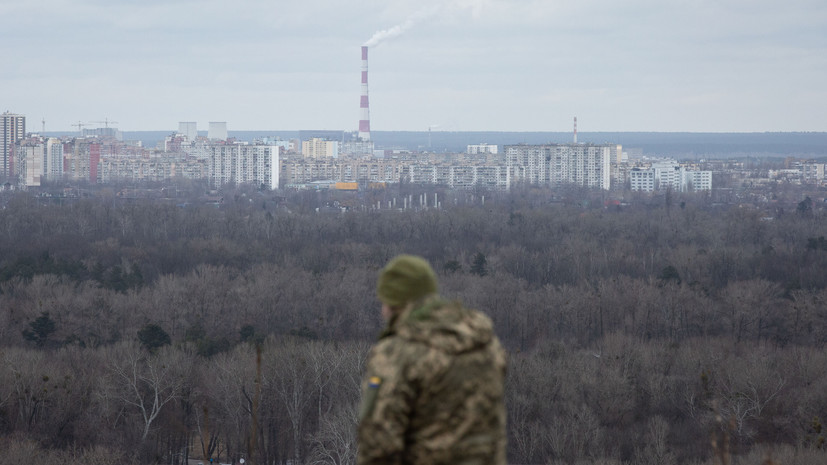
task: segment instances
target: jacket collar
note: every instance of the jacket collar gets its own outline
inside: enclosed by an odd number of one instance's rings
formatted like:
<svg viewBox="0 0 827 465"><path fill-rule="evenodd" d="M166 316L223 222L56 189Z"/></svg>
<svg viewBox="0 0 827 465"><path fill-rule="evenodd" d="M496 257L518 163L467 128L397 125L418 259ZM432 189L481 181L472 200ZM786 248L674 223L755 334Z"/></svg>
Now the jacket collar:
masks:
<svg viewBox="0 0 827 465"><path fill-rule="evenodd" d="M409 320L412 313L423 308L433 306L441 300L438 294L430 294L417 300L409 303L398 312L392 315L385 328L380 334L379 339L381 339L396 334L398 329L404 322Z"/></svg>

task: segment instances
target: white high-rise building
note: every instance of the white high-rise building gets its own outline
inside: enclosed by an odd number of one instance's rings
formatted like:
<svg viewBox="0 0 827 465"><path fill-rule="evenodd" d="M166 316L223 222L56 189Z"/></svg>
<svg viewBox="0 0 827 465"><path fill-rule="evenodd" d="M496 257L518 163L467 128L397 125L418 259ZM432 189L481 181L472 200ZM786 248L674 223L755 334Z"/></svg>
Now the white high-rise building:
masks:
<svg viewBox="0 0 827 465"><path fill-rule="evenodd" d="M17 145L14 167L15 175L19 176L20 184L27 187L41 186L43 180L54 180L61 179L63 172L63 144L58 138L46 138L35 136L20 141Z"/></svg>
<svg viewBox="0 0 827 465"><path fill-rule="evenodd" d="M225 122L209 122L208 137L211 140L225 140L228 138L227 123Z"/></svg>
<svg viewBox="0 0 827 465"><path fill-rule="evenodd" d="M543 145L505 145L506 164L514 169L515 181L521 181L533 184L548 185L557 187L569 184L609 190L611 183L611 162L616 156L619 146L615 144L547 144Z"/></svg>
<svg viewBox="0 0 827 465"><path fill-rule="evenodd" d="M14 148L16 143L25 138L25 116L8 112L4 112L0 117L0 179L14 176L15 172L14 164L15 156Z"/></svg>
<svg viewBox="0 0 827 465"><path fill-rule="evenodd" d="M277 145L219 144L211 144L208 148L208 171L209 181L212 186L217 188L227 184L252 184L265 187L272 190L278 189L279 185L280 151L281 147Z"/></svg>
<svg viewBox="0 0 827 465"><path fill-rule="evenodd" d="M197 137L197 122L179 122L179 126L178 133L185 135L190 142L194 142Z"/></svg>
<svg viewBox="0 0 827 465"><path fill-rule="evenodd" d="M63 148L63 144L58 138L47 138L45 142L43 167L44 165L44 175L49 180L57 180L62 179L64 166Z"/></svg>
<svg viewBox="0 0 827 465"><path fill-rule="evenodd" d="M17 145L16 150L16 157L14 165L15 174L19 176L20 184L26 187L35 187L41 185L41 178L43 174L43 162L44 144L42 139L38 137L21 140Z"/></svg>

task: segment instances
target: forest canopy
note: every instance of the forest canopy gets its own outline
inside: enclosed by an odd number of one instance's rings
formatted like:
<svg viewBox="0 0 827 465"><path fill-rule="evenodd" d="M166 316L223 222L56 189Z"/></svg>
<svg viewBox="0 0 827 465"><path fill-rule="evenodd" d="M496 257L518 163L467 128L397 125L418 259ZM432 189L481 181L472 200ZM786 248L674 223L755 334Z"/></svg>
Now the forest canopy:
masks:
<svg viewBox="0 0 827 465"><path fill-rule="evenodd" d="M228 194L219 206L100 196L57 203L24 193L6 194L0 214L0 447L17 454L40 454L43 462L94 457L102 463L180 463L189 457L229 462L244 457L255 463L353 463L355 423L362 363L382 324L375 295L376 272L394 255L411 252L428 258L440 277L441 293L489 314L508 352L509 463L711 463L715 452L710 436L752 464L770 456L796 457L796 464L822 463L827 455L822 423L827 415L827 247L824 239L827 221L821 206L808 198L775 210L713 204L703 195L676 195L624 205L608 205L597 198L574 202L542 189L520 188L508 193L439 191L440 208L366 208L423 187L401 186L400 192L364 193L340 199L318 192Z"/></svg>

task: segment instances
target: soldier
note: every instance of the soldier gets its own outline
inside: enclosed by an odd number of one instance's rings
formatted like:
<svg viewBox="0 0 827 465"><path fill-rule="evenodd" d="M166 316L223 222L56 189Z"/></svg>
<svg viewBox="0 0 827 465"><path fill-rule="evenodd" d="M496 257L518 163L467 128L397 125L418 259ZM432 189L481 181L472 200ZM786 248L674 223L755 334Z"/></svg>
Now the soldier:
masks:
<svg viewBox="0 0 827 465"><path fill-rule="evenodd" d="M387 325L370 354L362 387L362 402L358 435L358 464L505 464L506 416L503 399L506 362L505 353L494 333L490 319L479 312L465 308L459 303L445 300L438 295L436 277L430 265L423 258L402 254L389 262L379 275L377 291Z"/></svg>

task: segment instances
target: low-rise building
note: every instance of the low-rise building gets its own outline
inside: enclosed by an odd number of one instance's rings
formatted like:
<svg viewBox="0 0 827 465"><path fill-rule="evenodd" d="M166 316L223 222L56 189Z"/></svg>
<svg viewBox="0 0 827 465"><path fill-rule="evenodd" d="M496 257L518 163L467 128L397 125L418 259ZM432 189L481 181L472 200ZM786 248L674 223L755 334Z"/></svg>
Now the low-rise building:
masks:
<svg viewBox="0 0 827 465"><path fill-rule="evenodd" d="M690 170L672 160L660 160L652 163L649 168L633 168L629 172L630 189L634 191L653 192L657 190L665 190L670 189L680 192L710 191L712 187L712 171Z"/></svg>

